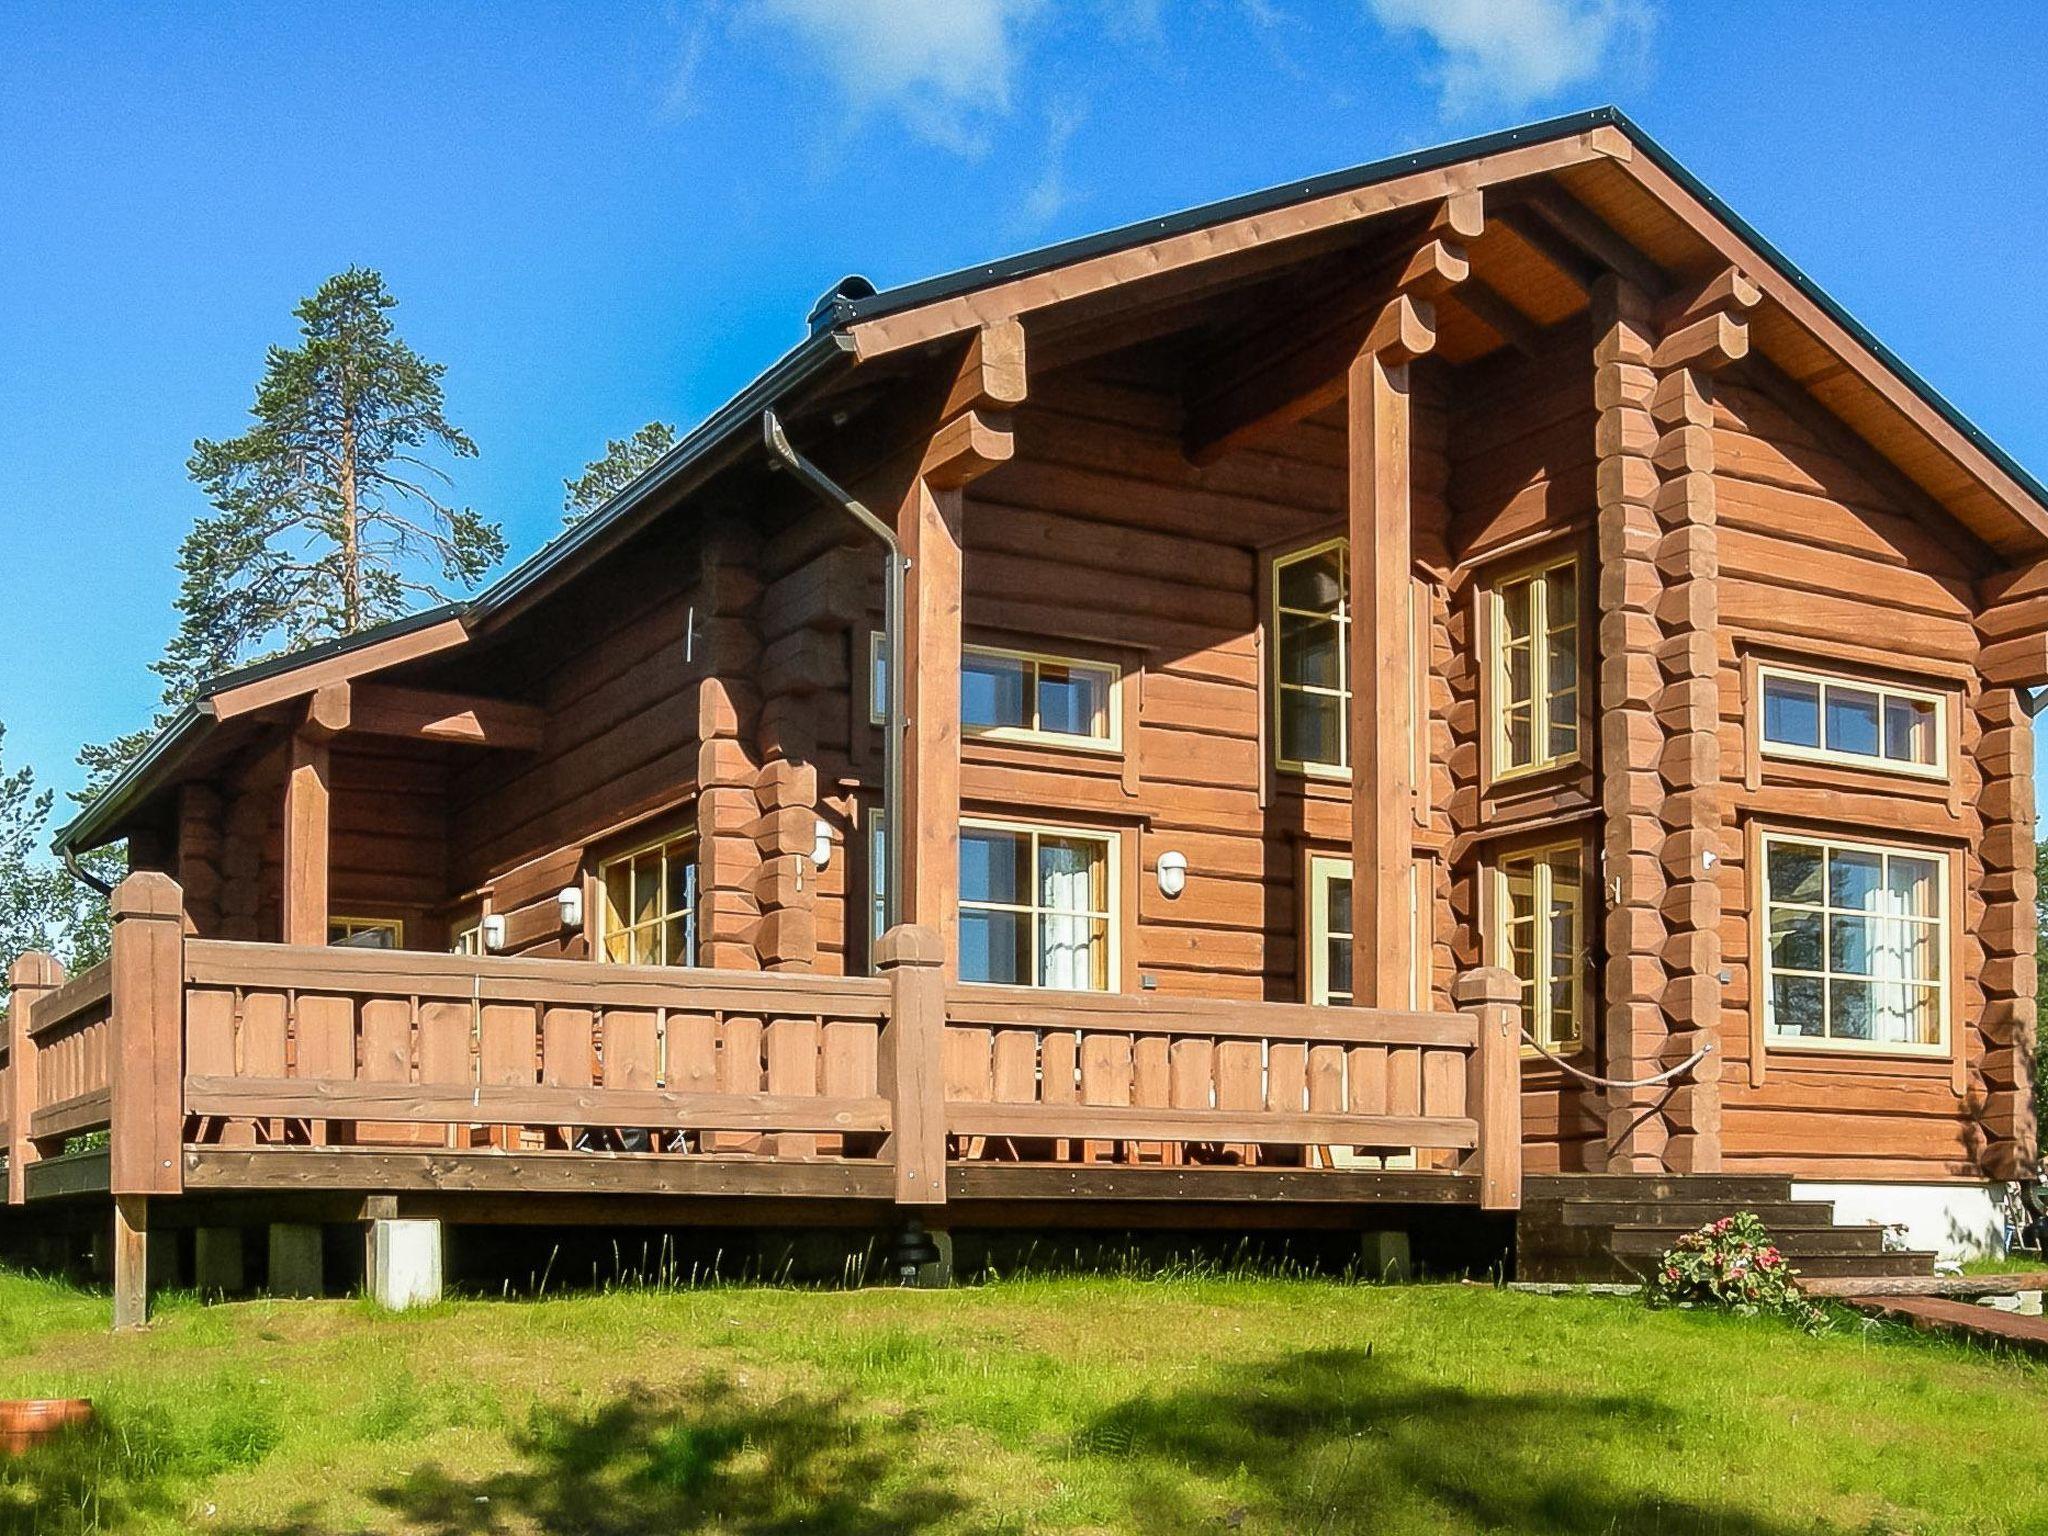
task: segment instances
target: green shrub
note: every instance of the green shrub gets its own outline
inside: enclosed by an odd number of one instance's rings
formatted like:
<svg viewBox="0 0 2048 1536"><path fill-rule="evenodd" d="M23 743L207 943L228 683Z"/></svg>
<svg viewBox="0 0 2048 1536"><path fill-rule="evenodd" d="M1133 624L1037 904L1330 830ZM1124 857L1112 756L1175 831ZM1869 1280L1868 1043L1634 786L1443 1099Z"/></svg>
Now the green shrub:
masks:
<svg viewBox="0 0 2048 1536"><path fill-rule="evenodd" d="M1811 1333L1825 1332L1830 1325L1828 1313L1801 1294L1795 1271L1771 1240L1763 1221L1751 1212L1741 1212L1707 1224L1681 1238L1660 1259L1645 1292L1651 1306L1715 1307L1747 1314L1769 1313L1787 1317Z"/></svg>

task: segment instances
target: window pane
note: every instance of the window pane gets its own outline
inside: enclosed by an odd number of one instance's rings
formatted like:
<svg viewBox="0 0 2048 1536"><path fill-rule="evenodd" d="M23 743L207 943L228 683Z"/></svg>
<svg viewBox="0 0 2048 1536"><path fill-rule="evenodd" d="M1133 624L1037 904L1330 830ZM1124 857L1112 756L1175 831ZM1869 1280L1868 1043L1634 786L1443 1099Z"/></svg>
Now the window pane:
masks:
<svg viewBox="0 0 2048 1536"><path fill-rule="evenodd" d="M1107 910L1106 862L1103 845L1095 841L1042 835L1039 847L1039 904L1053 912L1082 912Z"/></svg>
<svg viewBox="0 0 2048 1536"><path fill-rule="evenodd" d="M1823 859L1819 846L1775 841L1769 845L1767 862L1770 899L1777 901L1790 901L1817 905L1821 903Z"/></svg>
<svg viewBox="0 0 2048 1536"><path fill-rule="evenodd" d="M1861 976L1872 974L1873 925L1870 919L1830 915L1829 920L1829 969L1835 973Z"/></svg>
<svg viewBox="0 0 2048 1536"><path fill-rule="evenodd" d="M689 919L685 917L676 917L670 919L664 926L665 953L660 957L662 963L679 966L692 963L689 938Z"/></svg>
<svg viewBox="0 0 2048 1536"><path fill-rule="evenodd" d="M1343 629L1335 620L1284 613L1280 617L1280 677L1283 682L1335 689L1341 686L1342 678L1340 657Z"/></svg>
<svg viewBox="0 0 2048 1536"><path fill-rule="evenodd" d="M1819 913L1778 908L1771 911L1771 963L1780 969L1818 971L1822 969L1823 916Z"/></svg>
<svg viewBox="0 0 2048 1536"><path fill-rule="evenodd" d="M1887 862L1887 889L1895 899L1895 910L1903 916L1935 917L1938 888L1938 865L1935 860L1893 854Z"/></svg>
<svg viewBox="0 0 2048 1536"><path fill-rule="evenodd" d="M969 652L962 659L962 723L969 728L1025 727L1031 724L1028 705L1031 664L1020 659Z"/></svg>
<svg viewBox="0 0 2048 1536"><path fill-rule="evenodd" d="M1811 681L1773 676L1764 679L1764 735L1766 740L1788 745L1820 748L1819 685Z"/></svg>
<svg viewBox="0 0 2048 1536"><path fill-rule="evenodd" d="M636 856L632 862L633 898L632 921L637 924L655 920L660 914L662 855L657 848Z"/></svg>
<svg viewBox="0 0 2048 1536"><path fill-rule="evenodd" d="M620 860L605 867L603 879L606 908L606 932L627 925L631 920L630 861Z"/></svg>
<svg viewBox="0 0 2048 1536"><path fill-rule="evenodd" d="M1326 931L1334 936L1340 934L1348 938L1353 932L1353 910L1352 879L1347 876L1331 876L1327 883L1327 908Z"/></svg>
<svg viewBox="0 0 2048 1536"><path fill-rule="evenodd" d="M1816 978L1778 976L1772 981L1772 1028L1777 1033L1819 1038L1824 1033L1823 1010L1824 983Z"/></svg>
<svg viewBox="0 0 2048 1536"><path fill-rule="evenodd" d="M1575 689L1577 681L1577 632L1575 628L1551 631L1548 649L1548 686L1553 695Z"/></svg>
<svg viewBox="0 0 2048 1536"><path fill-rule="evenodd" d="M1346 701L1334 695L1304 693L1293 690L1282 690L1280 697L1280 754L1284 761L1323 765L1344 766L1341 725Z"/></svg>
<svg viewBox="0 0 2048 1536"><path fill-rule="evenodd" d="M1529 645L1518 643L1508 647L1503 655L1504 671L1505 703L1512 705L1526 704L1532 698L1534 689L1532 651Z"/></svg>
<svg viewBox="0 0 2048 1536"><path fill-rule="evenodd" d="M1835 1038L1866 1041L1872 1039L1873 1013L1872 984L1868 982L1835 980L1829 983L1828 1033Z"/></svg>
<svg viewBox="0 0 2048 1536"><path fill-rule="evenodd" d="M1576 565L1567 564L1547 572L1544 578L1548 585L1546 597L1547 623L1553 631L1575 624L1577 617L1577 592Z"/></svg>
<svg viewBox="0 0 2048 1536"><path fill-rule="evenodd" d="M980 828L967 828L961 832L960 894L962 902L991 902L1015 905L1024 903L1031 886L1028 870L1029 840L1025 835Z"/></svg>
<svg viewBox="0 0 2048 1536"><path fill-rule="evenodd" d="M631 939L629 930L621 929L607 929L605 944L605 958L612 963L629 963L631 956Z"/></svg>
<svg viewBox="0 0 2048 1536"><path fill-rule="evenodd" d="M1531 636L1533 628L1533 584L1527 580L1506 585L1501 590L1501 611L1506 641L1528 640Z"/></svg>
<svg viewBox="0 0 2048 1536"><path fill-rule="evenodd" d="M872 641L871 658L871 689L870 712L871 718L886 719L888 703L887 652L879 635Z"/></svg>
<svg viewBox="0 0 2048 1536"><path fill-rule="evenodd" d="M1349 1002L1353 994L1352 964L1353 952L1351 936L1347 934L1342 937L1332 936L1327 940L1327 961L1328 990L1332 1002Z"/></svg>
<svg viewBox="0 0 2048 1536"><path fill-rule="evenodd" d="M1836 849L1828 852L1828 905L1850 911L1877 911L1877 895L1881 885L1882 858L1879 854Z"/></svg>
<svg viewBox="0 0 2048 1536"><path fill-rule="evenodd" d="M1504 766L1513 767L1523 766L1534 761L1531 712L1525 705L1507 711L1504 720L1504 751L1506 759Z"/></svg>
<svg viewBox="0 0 2048 1536"><path fill-rule="evenodd" d="M680 847L671 851L667 865L667 881L666 916L676 917L688 912L691 905L692 865Z"/></svg>
<svg viewBox="0 0 2048 1536"><path fill-rule="evenodd" d="M1049 914L1042 920L1038 978L1042 986L1078 990L1106 987L1106 925L1099 919Z"/></svg>
<svg viewBox="0 0 2048 1536"><path fill-rule="evenodd" d="M1099 668L1070 666L1047 662L1039 665L1037 699L1040 730L1087 737L1108 736L1108 691L1110 686L1109 673Z"/></svg>
<svg viewBox="0 0 2048 1536"><path fill-rule="evenodd" d="M1343 601L1346 548L1340 544L1311 556L1291 560L1279 568L1278 579L1279 602L1282 607L1333 613Z"/></svg>
<svg viewBox="0 0 2048 1536"><path fill-rule="evenodd" d="M1825 744L1830 750L1876 757L1879 752L1879 701L1876 694L1864 690L1829 684L1825 690Z"/></svg>
<svg viewBox="0 0 2048 1536"><path fill-rule="evenodd" d="M960 912L960 974L964 981L1024 985L1034 976L1029 964L1029 920L1024 914L967 909Z"/></svg>
<svg viewBox="0 0 2048 1536"><path fill-rule="evenodd" d="M1929 765L1936 761L1936 707L1931 701L1888 696L1884 706L1885 736L1885 756L1893 760Z"/></svg>
<svg viewBox="0 0 2048 1536"><path fill-rule="evenodd" d="M1902 951L1899 974L1911 980L1934 982L1942 978L1941 926L1937 923L1906 922L1896 925L1901 930L1900 945Z"/></svg>
<svg viewBox="0 0 2048 1536"><path fill-rule="evenodd" d="M1577 696L1575 692L1553 693L1550 701L1548 729L1547 755L1553 758L1571 756L1576 750L1578 733Z"/></svg>

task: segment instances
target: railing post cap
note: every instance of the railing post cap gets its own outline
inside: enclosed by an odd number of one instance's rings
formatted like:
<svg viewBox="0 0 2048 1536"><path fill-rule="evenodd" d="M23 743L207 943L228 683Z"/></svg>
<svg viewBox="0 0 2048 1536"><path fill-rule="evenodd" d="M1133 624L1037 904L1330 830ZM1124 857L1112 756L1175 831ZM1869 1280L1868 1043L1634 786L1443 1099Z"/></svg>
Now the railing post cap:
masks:
<svg viewBox="0 0 2048 1536"><path fill-rule="evenodd" d="M935 929L907 923L888 930L876 945L875 962L878 969L887 970L902 967L938 967L944 963L943 941Z"/></svg>
<svg viewBox="0 0 2048 1536"><path fill-rule="evenodd" d="M1453 1000L1462 1007L1495 1003L1511 1003L1519 1001L1521 990L1520 981L1509 971L1500 967L1477 967L1458 976L1453 985Z"/></svg>
<svg viewBox="0 0 2048 1536"><path fill-rule="evenodd" d="M53 956L43 951L27 951L16 957L7 970L7 984L12 991L28 988L49 988L61 984L65 978L62 964Z"/></svg>
<svg viewBox="0 0 2048 1536"><path fill-rule="evenodd" d="M110 899L110 908L114 918L182 918L182 889L171 876L159 871L137 871L124 878L116 887Z"/></svg>

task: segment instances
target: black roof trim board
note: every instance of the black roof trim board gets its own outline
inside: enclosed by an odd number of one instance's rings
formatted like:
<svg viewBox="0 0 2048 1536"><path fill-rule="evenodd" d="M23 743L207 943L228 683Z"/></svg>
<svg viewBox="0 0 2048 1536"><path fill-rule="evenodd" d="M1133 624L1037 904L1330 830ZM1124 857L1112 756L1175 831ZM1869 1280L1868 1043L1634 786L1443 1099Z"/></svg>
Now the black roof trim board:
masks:
<svg viewBox="0 0 2048 1536"><path fill-rule="evenodd" d="M205 701L222 691L442 619L458 617L474 629L501 618L524 598L654 514L658 496L702 479L757 441L759 413L816 384L834 366L850 366L852 325L1115 251L1296 203L1547 140L1612 126L1757 252L2048 511L2048 489L1617 107L1604 106L1280 185L877 292L863 278L846 279L811 312L832 326L807 336L597 510L466 603L451 604L300 653L257 663L209 681L197 706L188 706L122 775L55 837L56 852L76 851L111 828L149 778L180 756L211 713Z"/></svg>

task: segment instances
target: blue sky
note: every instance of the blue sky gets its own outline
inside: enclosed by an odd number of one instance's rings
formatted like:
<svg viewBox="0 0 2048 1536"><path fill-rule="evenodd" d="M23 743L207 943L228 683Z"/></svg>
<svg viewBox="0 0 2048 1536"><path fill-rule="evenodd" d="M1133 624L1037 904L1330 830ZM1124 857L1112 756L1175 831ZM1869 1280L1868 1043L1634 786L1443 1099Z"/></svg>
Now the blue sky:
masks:
<svg viewBox="0 0 2048 1536"><path fill-rule="evenodd" d="M2048 46L2032 6L1666 4L1637 0L725 0L632 5L96 5L13 0L0 15L0 712L7 758L68 789L76 745L140 724L156 700L148 666L170 631L176 544L204 504L183 473L193 438L239 431L268 345L290 340L292 303L350 262L384 270L406 339L447 366L448 413L482 448L460 471L458 495L504 524L516 560L557 529L563 477L649 417L694 423L797 338L811 301L847 271L887 285L1146 215L1603 101L1621 105L2032 469L2048 471L2036 373L2048 343L2048 122L2038 110Z"/></svg>

